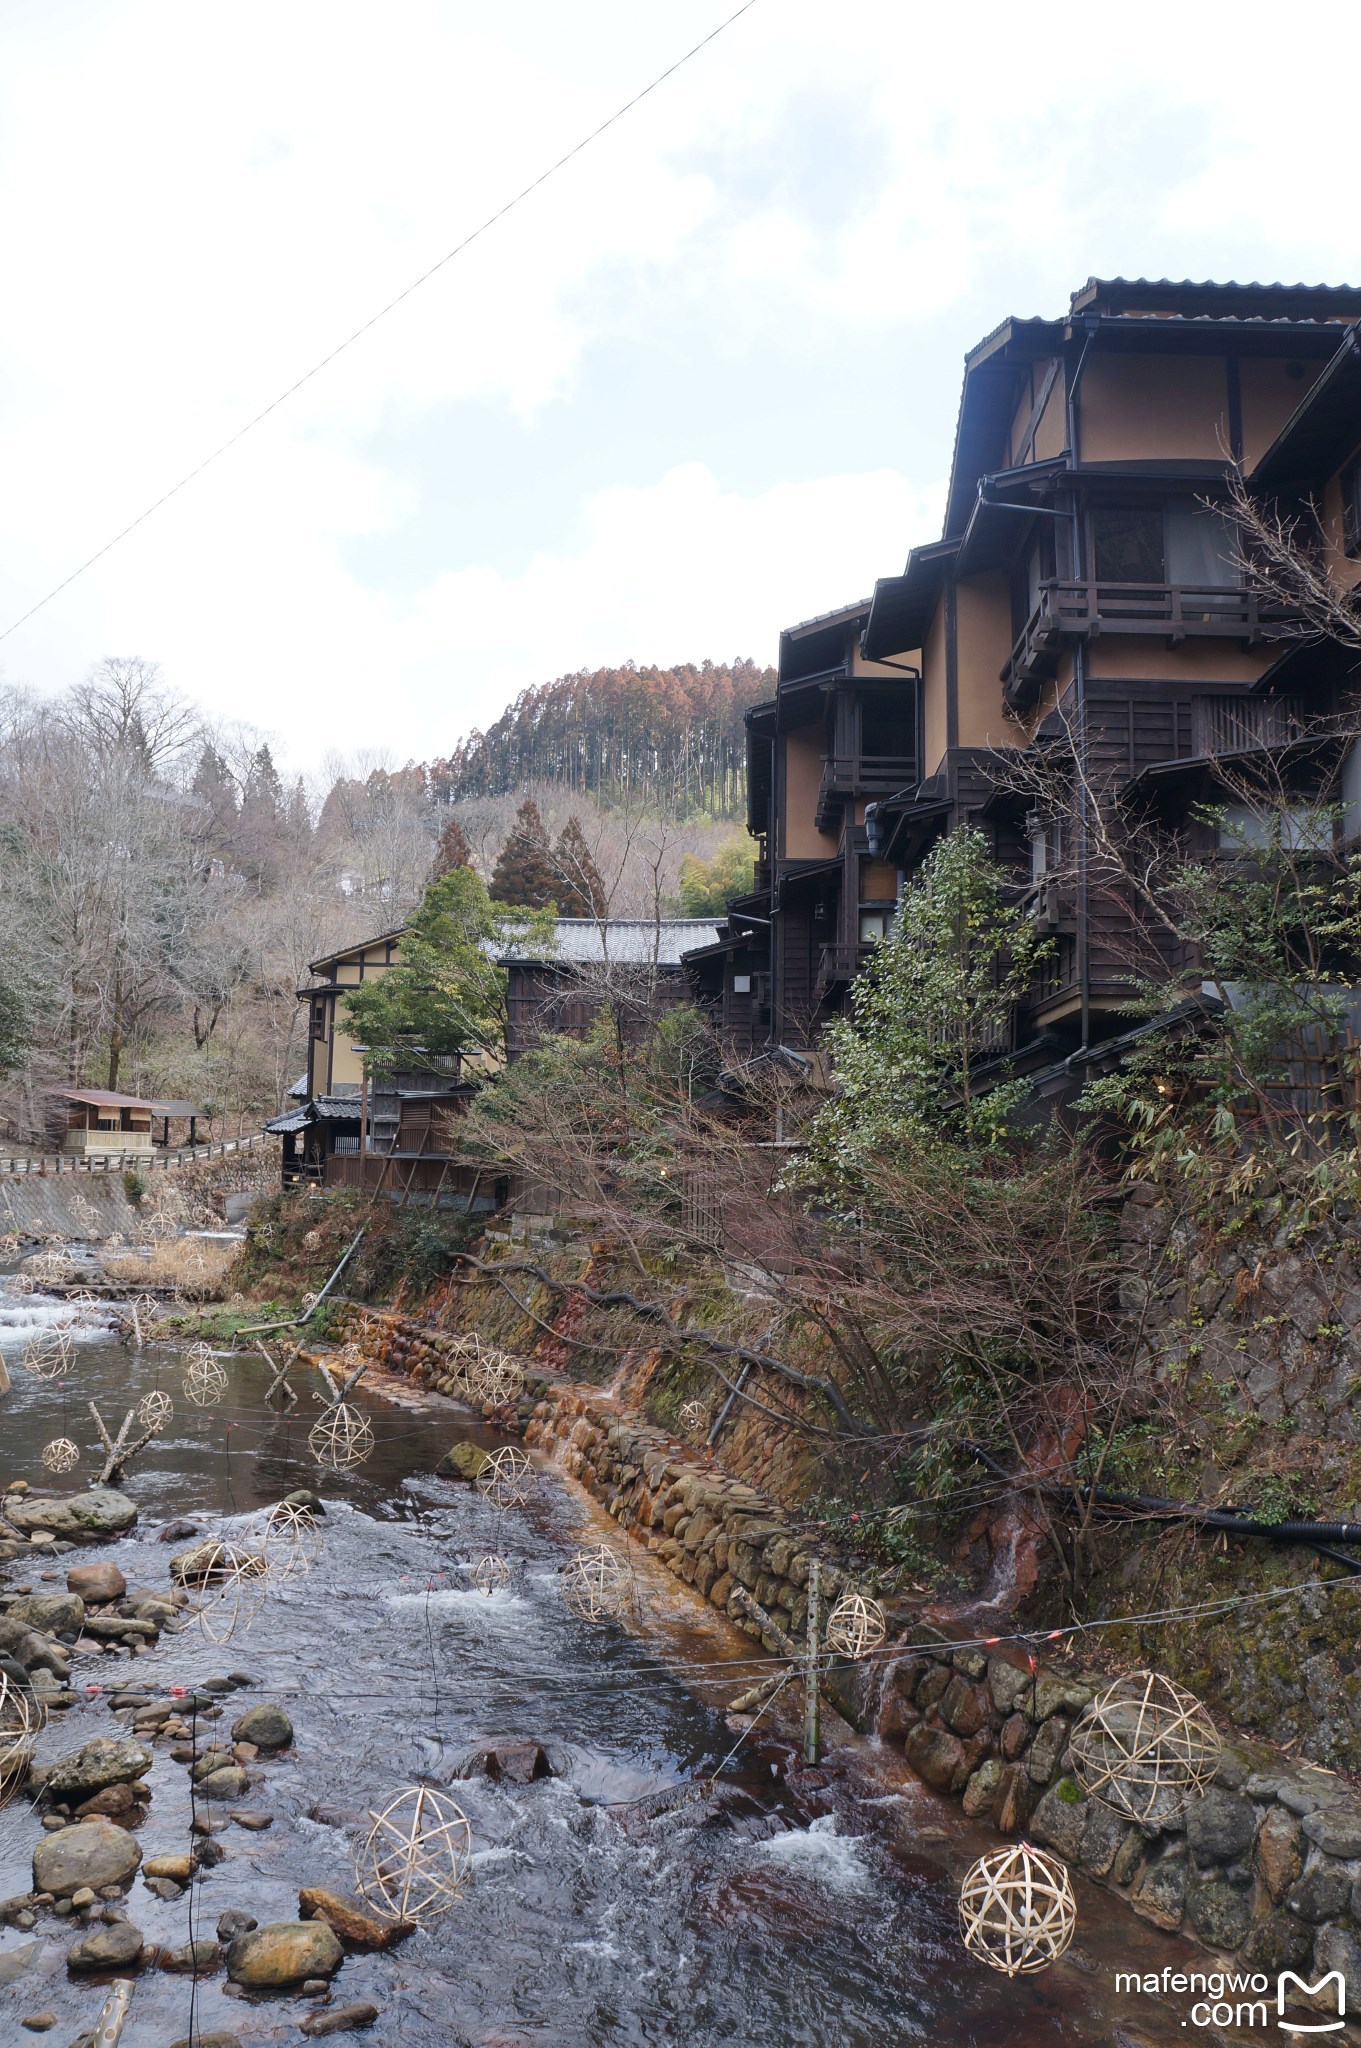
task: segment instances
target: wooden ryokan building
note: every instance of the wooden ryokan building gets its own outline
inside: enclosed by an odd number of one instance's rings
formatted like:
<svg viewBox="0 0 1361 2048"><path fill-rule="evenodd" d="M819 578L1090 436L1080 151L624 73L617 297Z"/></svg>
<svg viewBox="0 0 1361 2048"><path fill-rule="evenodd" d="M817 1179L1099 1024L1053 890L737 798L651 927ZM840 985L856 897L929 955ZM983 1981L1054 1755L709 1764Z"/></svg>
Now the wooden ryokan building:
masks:
<svg viewBox="0 0 1361 2048"><path fill-rule="evenodd" d="M1034 1069L1080 1061L1128 1027L1133 919L1115 893L1089 885L1083 805L1075 798L1042 811L1008 786L1018 749L1082 757L1088 783L1175 821L1221 790L1226 764L1268 757L1303 797L1339 794L1361 814L1361 759L1300 736L1343 703L1357 658L1334 646L1303 642L1242 576L1226 504L1231 463L1287 509L1317 503L1333 574L1349 586L1361 562L1361 289L1090 279L1059 319L1007 319L967 355L942 538L913 548L903 574L879 581L871 601L782 635L778 698L748 717L752 829L761 843L756 892L732 904L723 940L689 962L692 979L739 1050L806 1045L838 1006L884 905L944 832L972 820L1010 864L1055 946L1000 1051Z"/></svg>

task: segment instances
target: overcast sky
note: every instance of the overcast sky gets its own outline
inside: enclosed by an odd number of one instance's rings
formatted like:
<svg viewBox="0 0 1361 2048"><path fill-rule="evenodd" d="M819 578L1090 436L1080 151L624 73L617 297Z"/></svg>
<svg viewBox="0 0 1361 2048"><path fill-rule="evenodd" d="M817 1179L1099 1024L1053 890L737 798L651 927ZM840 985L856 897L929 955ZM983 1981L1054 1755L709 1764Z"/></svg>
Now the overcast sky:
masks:
<svg viewBox="0 0 1361 2048"><path fill-rule="evenodd" d="M1318 0L1297 14L1197 0L1050 15L1005 4L919 8L896 0L760 0L712 46L0 647L3 677L50 692L109 652L154 657L185 694L274 733L297 769L337 746L431 757L535 680L606 662L773 656L779 626L862 595L938 527L964 351L1008 313L1054 315L1089 274L1361 281L1356 183L1356 0ZM495 8L421 0L240 0L228 10L169 0L5 0L0 9L0 630L485 216L731 11L718 0L503 0Z"/></svg>

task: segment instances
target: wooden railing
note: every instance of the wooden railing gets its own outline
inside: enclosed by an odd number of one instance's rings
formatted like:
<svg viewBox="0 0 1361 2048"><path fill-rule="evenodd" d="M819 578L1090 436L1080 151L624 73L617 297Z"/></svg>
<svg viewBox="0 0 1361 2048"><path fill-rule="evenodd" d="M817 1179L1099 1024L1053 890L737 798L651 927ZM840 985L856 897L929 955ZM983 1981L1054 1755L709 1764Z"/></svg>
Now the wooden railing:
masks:
<svg viewBox="0 0 1361 2048"><path fill-rule="evenodd" d="M851 796L886 796L915 785L918 779L918 765L915 753L897 756L827 756L824 761L817 805L817 829L824 829Z"/></svg>
<svg viewBox="0 0 1361 2048"><path fill-rule="evenodd" d="M1231 637L1253 643L1285 629L1291 616L1279 605L1263 602L1252 587L1232 585L1165 585L1053 580L1041 586L1037 602L1000 675L1013 702L1055 666L1059 644L1064 636L1092 638L1102 633L1157 636L1174 645L1189 637Z"/></svg>
<svg viewBox="0 0 1361 2048"><path fill-rule="evenodd" d="M150 1152L143 1150L90 1156L41 1154L25 1157L0 1157L0 1176L51 1176L69 1173L104 1174L135 1170L160 1171L248 1152L272 1140L272 1134L261 1131L234 1138Z"/></svg>

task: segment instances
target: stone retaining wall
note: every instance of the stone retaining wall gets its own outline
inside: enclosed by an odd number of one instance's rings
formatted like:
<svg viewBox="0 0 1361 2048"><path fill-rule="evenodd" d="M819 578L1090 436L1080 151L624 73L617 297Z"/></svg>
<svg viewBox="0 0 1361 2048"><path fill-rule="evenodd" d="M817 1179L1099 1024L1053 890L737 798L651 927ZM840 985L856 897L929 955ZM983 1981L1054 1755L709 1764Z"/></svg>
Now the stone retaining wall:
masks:
<svg viewBox="0 0 1361 2048"><path fill-rule="evenodd" d="M922 1781L1009 1837L1024 1833L1120 1896L1146 1921L1237 1956L1246 1969L1346 1975L1351 2010L1361 2009L1361 1800L1346 1779L1325 1770L1294 1765L1264 1744L1240 1743L1227 1748L1214 1787L1173 1825L1141 1828L1085 1796L1070 1772L1070 1730L1106 1676L1029 1662L1021 1652L958 1647L940 1631L910 1620L911 1649L832 1671L827 1689L851 1724L899 1748ZM761 1631L736 1600L741 1585L796 1638L805 1629L809 1570L816 1549L803 1525L752 1487L594 1389L529 1374L519 1401L493 1417L547 1452L673 1573L755 1638ZM371 1311L349 1311L345 1330L381 1364L435 1390L453 1391L449 1337L408 1318ZM850 1581L837 1561L819 1556L829 1601Z"/></svg>

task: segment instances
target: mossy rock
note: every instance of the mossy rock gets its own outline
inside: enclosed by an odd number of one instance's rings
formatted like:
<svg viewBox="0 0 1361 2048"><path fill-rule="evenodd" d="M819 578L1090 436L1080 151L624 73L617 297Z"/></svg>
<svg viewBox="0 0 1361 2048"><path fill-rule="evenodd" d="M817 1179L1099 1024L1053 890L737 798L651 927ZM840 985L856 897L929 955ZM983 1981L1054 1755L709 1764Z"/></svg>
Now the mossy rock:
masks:
<svg viewBox="0 0 1361 2048"><path fill-rule="evenodd" d="M460 1440L450 1447L436 1467L437 1474L471 1483L475 1482L488 1462L490 1454L485 1450L470 1442Z"/></svg>

